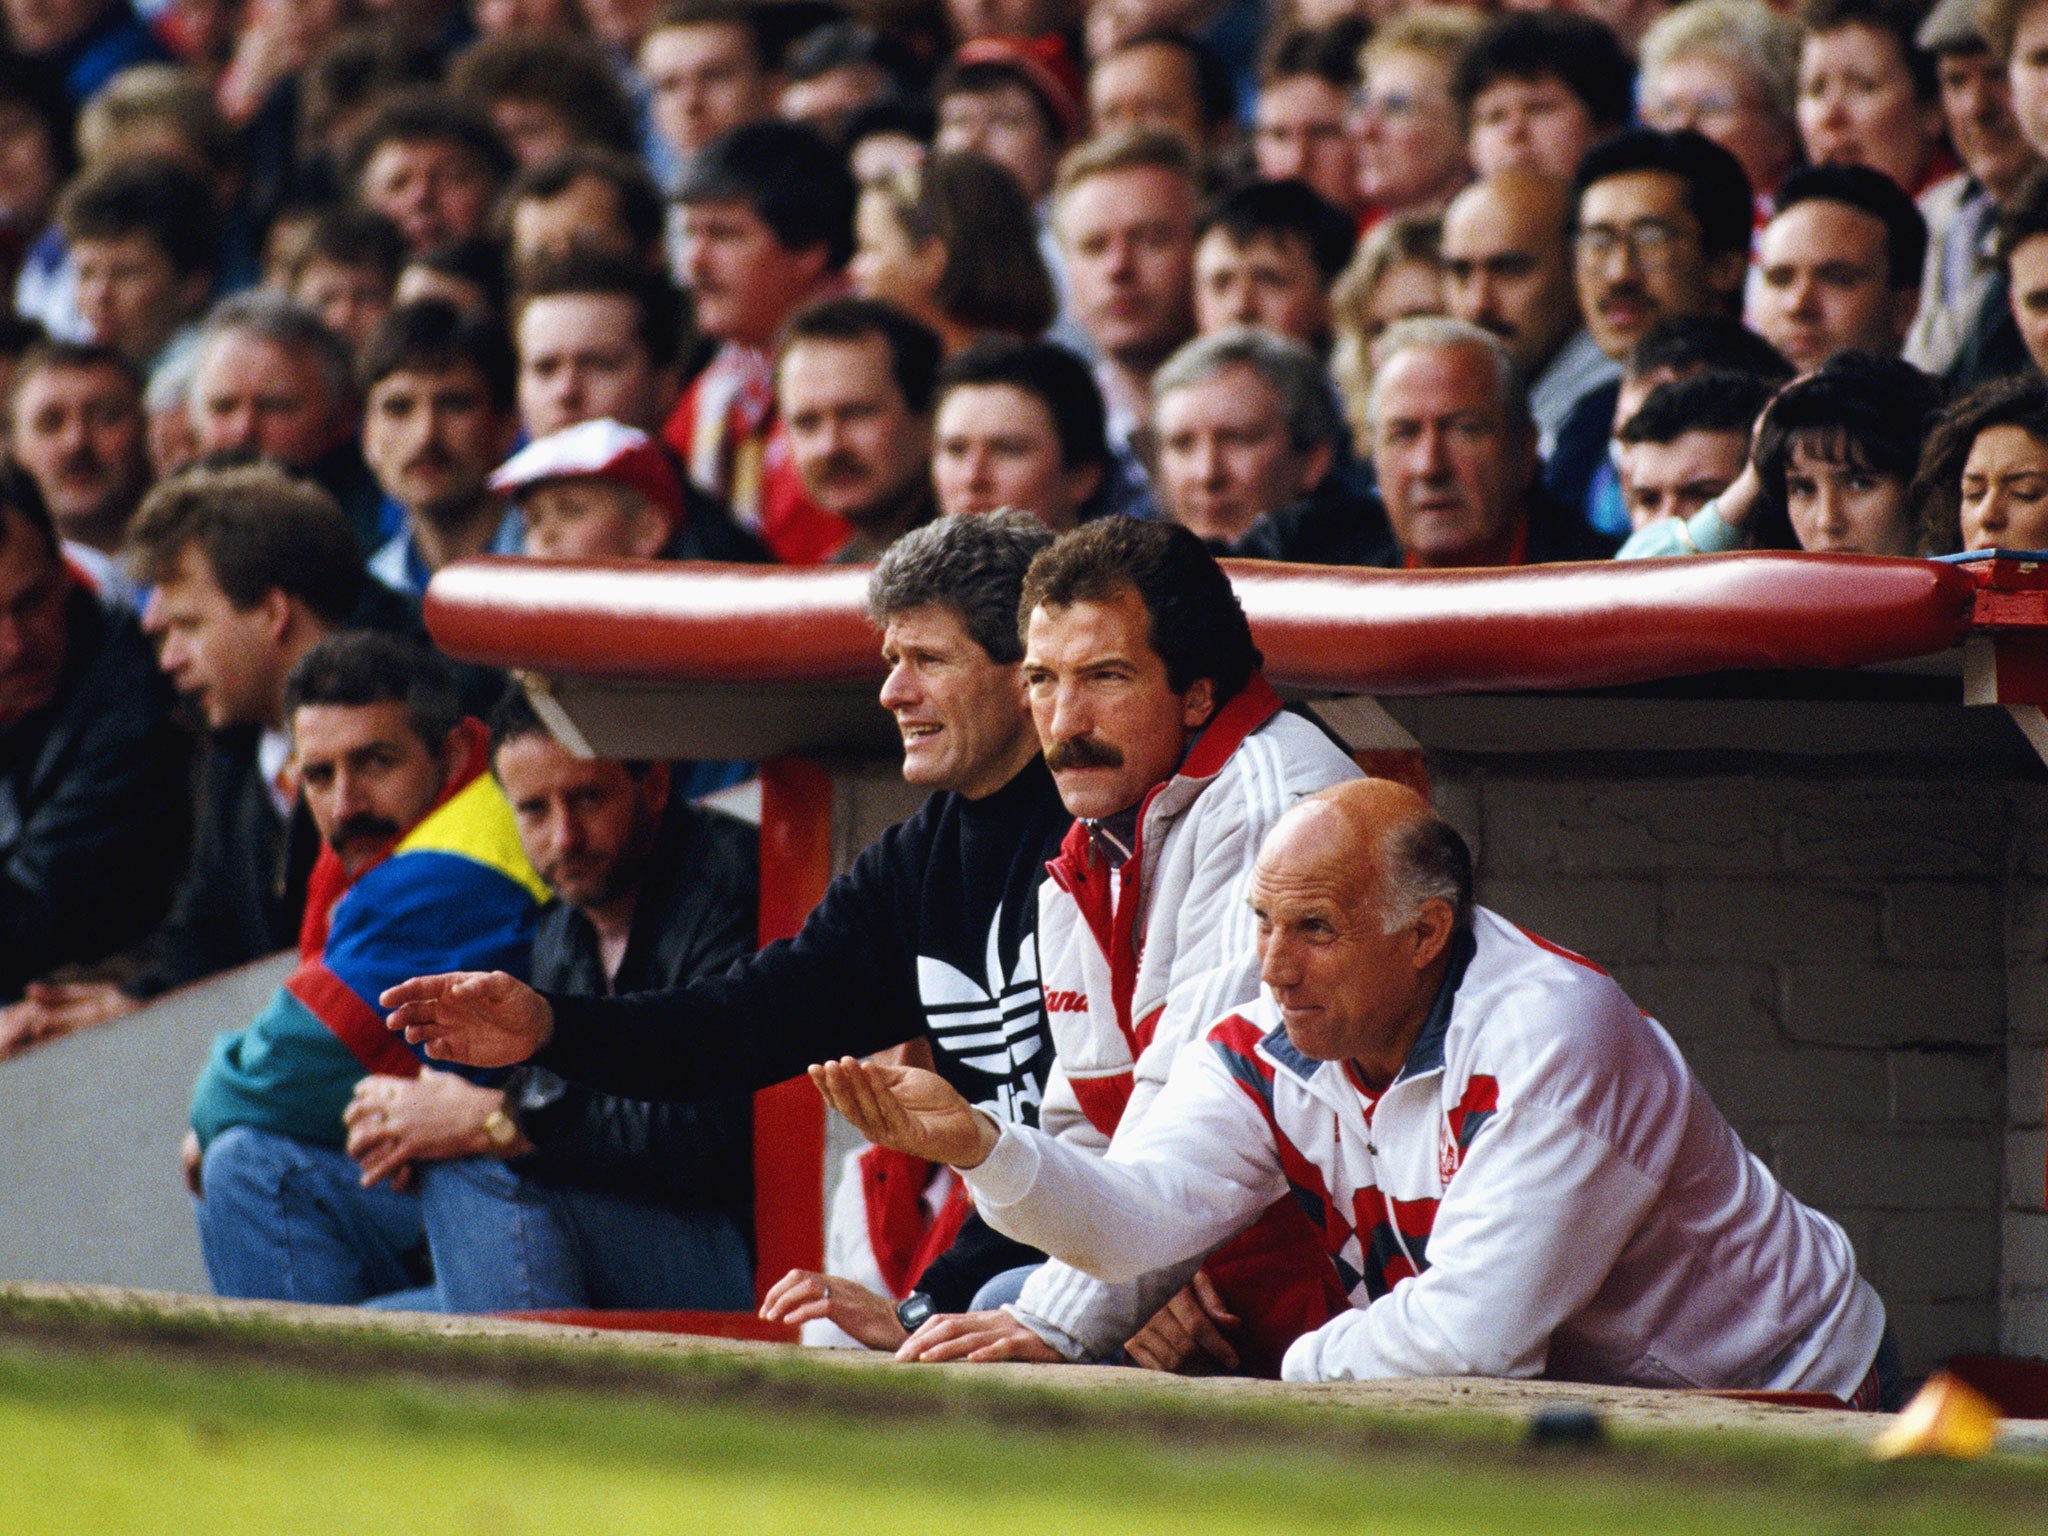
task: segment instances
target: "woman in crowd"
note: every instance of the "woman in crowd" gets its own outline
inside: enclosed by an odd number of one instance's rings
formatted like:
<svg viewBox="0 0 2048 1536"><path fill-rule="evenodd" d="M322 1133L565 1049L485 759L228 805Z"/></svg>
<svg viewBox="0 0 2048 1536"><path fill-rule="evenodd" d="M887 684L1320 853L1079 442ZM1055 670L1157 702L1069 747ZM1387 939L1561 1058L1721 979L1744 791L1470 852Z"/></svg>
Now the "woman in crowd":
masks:
<svg viewBox="0 0 2048 1536"><path fill-rule="evenodd" d="M1935 61L1915 44L1915 32L1926 7L1911 0L1808 0L1801 13L1804 32L1799 68L1798 128L1807 159L1815 164L1866 164L1888 175L1915 198L1954 169L1944 147L1944 129Z"/></svg>
<svg viewBox="0 0 2048 1536"><path fill-rule="evenodd" d="M1441 219L1431 216L1400 216L1381 222L1361 245L1331 290L1331 310L1334 339L1329 368L1345 406L1346 418L1359 444L1371 441L1363 413L1375 367L1372 350L1379 336L1398 319L1445 313L1440 259Z"/></svg>
<svg viewBox="0 0 2048 1536"><path fill-rule="evenodd" d="M1053 284L1040 253L1035 219L1022 191L1008 173L976 155L941 152L918 167L869 184L861 193L856 216L857 247L848 271L862 295L891 302L938 331L949 357L986 334L1034 340L1051 324L1056 312Z"/></svg>
<svg viewBox="0 0 2048 1536"><path fill-rule="evenodd" d="M2048 549L2048 378L2031 371L1986 385L1956 403L1941 417L1928 441L1912 494L1918 511L1920 553L1932 555L1961 551Z"/></svg>
<svg viewBox="0 0 2048 1536"><path fill-rule="evenodd" d="M1402 14L1382 26L1360 55L1362 77L1355 128L1358 145L1360 194L1375 219L1397 214L1439 212L1469 176L1463 125L1450 88L1459 55L1484 28L1484 18L1473 10L1427 5Z"/></svg>
<svg viewBox="0 0 2048 1536"><path fill-rule="evenodd" d="M1761 418L1752 457L1759 491L1756 527L1788 523L1802 550L1894 555L1914 554L1917 530L1912 514L1911 486L1928 426L1940 404L1939 382L1902 361L1848 353L1782 389Z"/></svg>
<svg viewBox="0 0 2048 1536"><path fill-rule="evenodd" d="M1660 17L1643 39L1639 84L1640 115L1645 124L1668 132L1690 127L1727 149L1741 164L1763 211L1783 178L1800 161L1797 114L1801 37L1797 25L1759 0L1691 0Z"/></svg>

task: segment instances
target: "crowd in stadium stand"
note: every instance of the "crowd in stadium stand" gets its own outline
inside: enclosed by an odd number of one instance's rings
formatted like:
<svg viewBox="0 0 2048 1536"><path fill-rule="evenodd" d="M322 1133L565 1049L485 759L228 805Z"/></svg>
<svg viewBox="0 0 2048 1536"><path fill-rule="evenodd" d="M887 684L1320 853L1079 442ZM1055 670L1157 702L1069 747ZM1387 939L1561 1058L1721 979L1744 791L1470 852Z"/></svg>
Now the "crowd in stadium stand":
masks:
<svg viewBox="0 0 2048 1536"><path fill-rule="evenodd" d="M1561 1069L1473 1000L1525 973L1546 997L1589 985L1473 904L1455 835L1391 791L1353 790L1351 761L1270 694L1214 556L1410 570L1782 550L1930 558L2048 547L2048 0L1577 0L1554 9L1307 0L0 0L0 258L15 298L0 338L0 1057L120 1019L160 993L293 946L300 964L261 1015L224 1034L198 1072L186 1166L209 1272L222 1294L473 1310L574 1306L742 1309L906 1357L1106 1359L1307 1374L1577 1370L1599 1379L1806 1387L1873 1403L1896 1388L1896 1350L1838 1229L1770 1184L1722 1201L1739 1233L1692 1220L1741 1149L1716 1115L1682 1148L1650 1124L1697 1089L1659 1031ZM793 943L754 955L755 846L743 825L698 801L747 777L749 765L578 760L500 676L435 653L419 605L437 570L477 556L866 564L908 780L933 798L860 858ZM840 1181L829 1265L753 1295L750 1092L824 1059L881 1054L820 1084L873 1139ZM1371 877L1328 898L1416 939L1406 993L1316 1006L1398 1018L1401 1052L1316 1054L1281 982L1307 847L1352 846ZM1377 1173L1333 1149L1343 1092L1405 1126L1404 1088L1442 1073L1449 1139ZM1661 1292L1695 1240L1780 1257L1773 1303ZM1501 1210L1577 1242L1502 1265ZM1554 1074L1624 1070L1639 1098L1595 1108ZM1192 1193L1188 1123L1245 1144Z"/></svg>

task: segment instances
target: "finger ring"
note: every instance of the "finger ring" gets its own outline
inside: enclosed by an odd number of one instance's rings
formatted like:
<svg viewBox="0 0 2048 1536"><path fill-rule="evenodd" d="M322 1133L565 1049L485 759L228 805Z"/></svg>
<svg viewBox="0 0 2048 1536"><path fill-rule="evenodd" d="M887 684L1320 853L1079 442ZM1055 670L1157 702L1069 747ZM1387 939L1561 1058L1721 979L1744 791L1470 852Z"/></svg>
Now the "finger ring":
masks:
<svg viewBox="0 0 2048 1536"><path fill-rule="evenodd" d="M823 1281L823 1299L829 1301L832 1295L830 1280Z"/></svg>

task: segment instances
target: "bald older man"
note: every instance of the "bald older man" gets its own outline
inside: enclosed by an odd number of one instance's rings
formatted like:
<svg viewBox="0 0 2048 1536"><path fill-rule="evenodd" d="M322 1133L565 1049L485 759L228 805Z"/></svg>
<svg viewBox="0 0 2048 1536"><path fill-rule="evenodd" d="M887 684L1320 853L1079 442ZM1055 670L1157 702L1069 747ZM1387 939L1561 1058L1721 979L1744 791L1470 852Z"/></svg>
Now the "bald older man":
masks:
<svg viewBox="0 0 2048 1536"><path fill-rule="evenodd" d="M1472 904L1470 855L1461 838L1409 790L1382 779L1326 789L1280 819L1262 847L1250 887L1263 987L1259 1001L1221 1020L1179 1057L1153 1111L1099 1159L973 1110L935 1076L844 1060L811 1069L825 1097L874 1141L960 1168L989 1224L1111 1282L1206 1254L1288 1192L1315 1213L1338 1284L1352 1303L1287 1350L1287 1380L1472 1375L1555 1378L1647 1386L1820 1391L1872 1408L1897 1396L1897 1347L1840 1226L1795 1201L1741 1145L1664 1033L1600 969Z"/></svg>

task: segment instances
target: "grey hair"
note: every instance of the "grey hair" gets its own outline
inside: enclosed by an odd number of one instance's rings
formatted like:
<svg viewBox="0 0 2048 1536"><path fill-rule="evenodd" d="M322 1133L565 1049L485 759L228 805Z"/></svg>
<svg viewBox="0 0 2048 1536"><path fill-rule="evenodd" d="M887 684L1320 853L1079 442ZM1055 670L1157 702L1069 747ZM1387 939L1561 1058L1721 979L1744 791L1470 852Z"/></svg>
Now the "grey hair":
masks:
<svg viewBox="0 0 2048 1536"><path fill-rule="evenodd" d="M251 335L285 349L307 353L316 359L330 406L339 413L352 409L356 402L353 362L346 343L307 309L275 291L254 288L222 300L209 312L201 328L199 345L195 348L193 382L196 387L198 361L218 338L235 333Z"/></svg>
<svg viewBox="0 0 2048 1536"><path fill-rule="evenodd" d="M1397 321L1386 329L1375 344L1375 378L1367 403L1367 419L1376 421L1378 385L1392 361L1404 352L1424 350L1445 350L1465 346L1482 351L1492 366L1496 395L1510 422L1528 429L1532 423L1526 389L1519 370L1502 342L1490 332L1474 324L1442 316L1420 316Z"/></svg>
<svg viewBox="0 0 2048 1536"><path fill-rule="evenodd" d="M1243 366L1255 371L1281 398L1291 445L1299 452L1340 438L1340 424L1329 378L1314 354L1301 344L1261 329L1233 327L1202 335L1182 346L1155 372L1150 390L1155 407L1170 393L1197 385L1228 369Z"/></svg>
<svg viewBox="0 0 2048 1536"><path fill-rule="evenodd" d="M1730 61L1750 72L1770 109L1788 128L1796 122L1798 67L1803 33L1798 23L1759 0L1689 0L1660 17L1645 33L1640 46L1640 74L1646 88L1656 75L1679 58L1698 55Z"/></svg>
<svg viewBox="0 0 2048 1536"><path fill-rule="evenodd" d="M1379 851L1384 932L1393 933L1415 920L1429 901L1442 900L1452 907L1455 931L1470 928L1474 897L1474 869L1469 846L1455 828L1438 816L1431 815L1396 824L1385 833Z"/></svg>
<svg viewBox="0 0 2048 1536"><path fill-rule="evenodd" d="M969 636L997 663L1016 664L1023 659L1017 612L1025 574L1036 554L1053 542L1054 534L1030 514L1006 509L983 515L946 515L899 538L881 558L868 583L868 613L878 628L900 615L933 604L942 604L957 613Z"/></svg>

